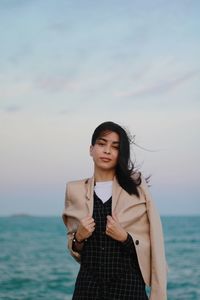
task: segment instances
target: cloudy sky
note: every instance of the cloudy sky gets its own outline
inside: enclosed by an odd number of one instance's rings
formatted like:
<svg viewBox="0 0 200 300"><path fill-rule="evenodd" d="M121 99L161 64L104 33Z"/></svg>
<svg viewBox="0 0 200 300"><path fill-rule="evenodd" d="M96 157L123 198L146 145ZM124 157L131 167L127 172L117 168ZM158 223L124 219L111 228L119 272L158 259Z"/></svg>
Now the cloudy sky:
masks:
<svg viewBox="0 0 200 300"><path fill-rule="evenodd" d="M199 132L200 128L200 20L199 16L200 2L196 0L157 0L153 1L145 0L108 0L104 1L72 0L0 0L0 215L7 215L17 213L28 213L36 215L61 215L64 203L65 183L70 180L91 177L93 170L93 165L88 151L92 132L98 124L109 119L126 127L136 137L135 141L140 147L133 145L132 154L134 160L145 176L151 175L151 191L161 215L178 214L200 214L199 174L200 146Z"/></svg>

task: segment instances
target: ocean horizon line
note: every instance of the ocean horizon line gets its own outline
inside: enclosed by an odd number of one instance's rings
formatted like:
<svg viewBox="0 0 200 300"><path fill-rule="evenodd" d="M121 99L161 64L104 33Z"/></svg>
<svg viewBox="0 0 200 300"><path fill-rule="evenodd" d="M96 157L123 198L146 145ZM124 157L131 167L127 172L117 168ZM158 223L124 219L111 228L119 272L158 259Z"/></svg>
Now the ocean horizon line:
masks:
<svg viewBox="0 0 200 300"><path fill-rule="evenodd" d="M41 214L23 213L13 213L9 214L0 214L0 218L9 217L32 217L51 218L49 217L56 218L62 218L62 212L60 215L54 214ZM200 213L196 214L191 213L189 214L160 214L161 217L200 217Z"/></svg>

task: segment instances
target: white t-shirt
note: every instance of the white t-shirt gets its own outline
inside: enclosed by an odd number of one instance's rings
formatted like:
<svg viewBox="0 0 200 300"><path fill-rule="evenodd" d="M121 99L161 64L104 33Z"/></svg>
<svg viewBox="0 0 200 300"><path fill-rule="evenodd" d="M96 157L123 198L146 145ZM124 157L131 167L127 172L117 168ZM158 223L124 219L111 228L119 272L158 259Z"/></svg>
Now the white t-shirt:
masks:
<svg viewBox="0 0 200 300"><path fill-rule="evenodd" d="M103 182L96 182L94 189L96 194L102 201L104 203L108 200L109 200L112 195L112 185L113 181L103 181L105 182L101 181Z"/></svg>

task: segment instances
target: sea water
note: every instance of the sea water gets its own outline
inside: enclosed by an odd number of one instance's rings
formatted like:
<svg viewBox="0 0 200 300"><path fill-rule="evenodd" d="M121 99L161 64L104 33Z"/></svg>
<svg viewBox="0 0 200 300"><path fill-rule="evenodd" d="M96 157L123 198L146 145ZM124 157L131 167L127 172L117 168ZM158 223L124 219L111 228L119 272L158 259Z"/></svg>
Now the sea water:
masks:
<svg viewBox="0 0 200 300"><path fill-rule="evenodd" d="M0 217L0 300L38 300L43 299L50 300L71 300L75 281L79 267L78 263L69 255L66 244L66 230L60 217L42 217L20 216L13 216L11 217ZM200 294L200 216L188 216L180 217L170 216L168 217L162 217L165 241L166 253L169 268L168 281L168 300L200 300Z"/></svg>

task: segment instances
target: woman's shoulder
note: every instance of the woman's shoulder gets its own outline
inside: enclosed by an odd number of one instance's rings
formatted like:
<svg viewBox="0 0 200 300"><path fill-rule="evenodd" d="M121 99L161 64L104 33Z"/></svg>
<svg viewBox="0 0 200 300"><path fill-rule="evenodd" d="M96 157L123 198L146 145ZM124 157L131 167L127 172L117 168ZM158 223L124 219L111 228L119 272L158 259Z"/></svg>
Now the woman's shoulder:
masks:
<svg viewBox="0 0 200 300"><path fill-rule="evenodd" d="M66 184L66 194L68 195L68 199L70 197L78 196L78 197L84 193L85 193L86 188L86 184L84 183L88 180L86 179L82 179L78 180L68 181Z"/></svg>
<svg viewBox="0 0 200 300"><path fill-rule="evenodd" d="M67 186L74 187L79 186L83 186L88 183L89 178L86 178L77 180L69 181L65 184L67 184Z"/></svg>

